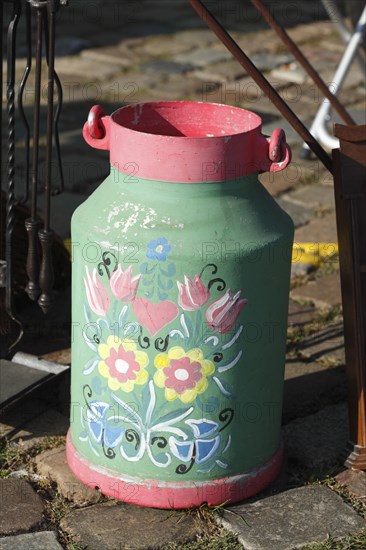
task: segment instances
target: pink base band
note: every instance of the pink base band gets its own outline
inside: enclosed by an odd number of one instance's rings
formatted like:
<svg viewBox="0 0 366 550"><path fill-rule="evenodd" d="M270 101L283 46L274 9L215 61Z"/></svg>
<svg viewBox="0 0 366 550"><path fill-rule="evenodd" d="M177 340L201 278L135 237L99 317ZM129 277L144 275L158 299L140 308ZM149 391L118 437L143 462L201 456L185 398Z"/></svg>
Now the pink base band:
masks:
<svg viewBox="0 0 366 550"><path fill-rule="evenodd" d="M136 478L124 475L119 475L115 472L106 468L91 463L77 451L73 445L69 431L67 438L67 459L69 466L78 479L90 487L99 489L105 495L133 504L158 508L190 508L206 503L210 506L236 502L249 498L263 489L276 478L280 470L283 456L283 444L272 458L262 465L244 474L199 482L191 481L173 482Z"/></svg>

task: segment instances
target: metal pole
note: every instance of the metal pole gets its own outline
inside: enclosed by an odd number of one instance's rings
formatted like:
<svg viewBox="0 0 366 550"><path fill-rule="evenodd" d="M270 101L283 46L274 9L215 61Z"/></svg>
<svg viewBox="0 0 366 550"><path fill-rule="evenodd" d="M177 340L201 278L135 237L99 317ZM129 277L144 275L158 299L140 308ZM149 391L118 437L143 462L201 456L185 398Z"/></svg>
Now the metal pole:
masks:
<svg viewBox="0 0 366 550"><path fill-rule="evenodd" d="M53 232L50 228L50 220L52 173L52 156L53 134L54 85L55 34L55 20L57 8L55 0L48 0L47 5L47 9L49 32L48 67L48 91L46 145L45 177L44 192L45 197L44 216L44 227L39 233L39 237L42 249L42 260L39 279L42 292L38 302L44 313L48 312L53 302L52 290L54 281L54 276L52 262L52 254Z"/></svg>
<svg viewBox="0 0 366 550"><path fill-rule="evenodd" d="M336 0L322 0L322 3L329 17L335 25L337 27L338 31L344 42L347 45L352 36L352 32L348 29L344 22L344 19L335 1ZM365 68L365 56L363 52L359 51L356 54L356 58L361 70L363 75Z"/></svg>
<svg viewBox="0 0 366 550"><path fill-rule="evenodd" d="M34 124L33 125L33 141L31 202L31 217L26 220L25 225L28 235L27 275L29 280L26 289L28 296L34 301L39 298L41 291L39 284L39 278L40 260L39 251L38 234L40 227L40 221L37 215L38 174L39 150L39 134L40 112L41 88L42 60L42 44L43 22L43 8L38 6L36 14L37 31L36 32L36 55L35 78Z"/></svg>
<svg viewBox="0 0 366 550"><path fill-rule="evenodd" d="M8 118L8 187L7 198L6 221L6 295L5 300L7 313L12 320L17 323L20 328L19 336L9 349L9 351L18 343L22 336L23 332L21 324L14 315L13 306L13 268L14 264L13 241L13 234L15 226L15 206L16 202L15 195L15 62L16 34L21 12L21 4L20 0L14 0L12 18L8 28L7 47L7 96Z"/></svg>
<svg viewBox="0 0 366 550"><path fill-rule="evenodd" d="M202 19L211 29L245 69L262 90L269 98L309 147L329 171L332 174L332 162L330 157L295 114L261 73L217 20L200 0L189 0L191 5Z"/></svg>
<svg viewBox="0 0 366 550"><path fill-rule="evenodd" d="M342 85L350 68L352 62L365 32L366 20L366 5L361 15L355 31L344 53L335 75L334 74L332 85L335 93L338 92ZM339 141L335 138L327 133L324 127L324 123L331 107L332 106L325 97L321 105L310 129L311 133L325 143L331 148L335 148L339 147ZM302 150L302 156L306 157L309 143L304 143Z"/></svg>

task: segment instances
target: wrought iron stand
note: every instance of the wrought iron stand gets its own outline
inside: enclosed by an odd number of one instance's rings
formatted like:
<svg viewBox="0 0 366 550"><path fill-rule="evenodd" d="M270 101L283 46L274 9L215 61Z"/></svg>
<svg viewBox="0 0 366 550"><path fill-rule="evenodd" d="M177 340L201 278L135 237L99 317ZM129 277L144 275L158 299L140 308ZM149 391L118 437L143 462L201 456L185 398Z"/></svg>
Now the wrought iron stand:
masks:
<svg viewBox="0 0 366 550"><path fill-rule="evenodd" d="M25 289L30 299L37 302L44 313L48 313L53 301L52 290L53 282L52 247L53 234L50 223L51 205L51 196L63 191L63 180L58 133L58 124L62 103L62 87L54 68L55 52L55 27L56 13L68 0L1 0L0 5L0 18L2 30L4 23L5 7L10 8L10 20L8 24L6 54L7 58L6 82L8 126L8 142L5 241L5 259L2 263L2 276L0 282L5 291L5 307L7 315L7 323L2 322L2 330L11 333L8 353L9 357L22 339L23 333L22 323L14 306L15 250L14 233L17 221L17 206L25 205L31 197L30 217L24 222L28 237L28 252L26 264L28 283ZM2 360L1 366L4 391L1 397L1 407L7 406L35 387L64 371L59 365L41 364L36 356L31 362L28 355L25 365L22 354L12 362ZM42 50L43 40L45 44L46 59L48 68L46 158L44 165L44 176L43 188L45 201L43 221L37 215L37 201L41 186L39 179L40 169L39 152L42 62ZM32 21L34 17L36 26L35 89L32 149L30 145L31 128L26 116L23 101L27 81L32 69ZM25 177L23 197L16 188L16 115L22 121L24 129ZM26 67L16 94L16 52L19 21L25 22ZM55 146L61 184L60 188L55 189L52 185L52 151ZM24 379L24 384L18 382L25 367L37 371L32 374L28 371ZM58 101L54 102L54 90L56 86ZM1 74L1 93L3 89L3 74ZM1 39L1 55L4 46ZM0 137L0 151L2 151L1 135Z"/></svg>

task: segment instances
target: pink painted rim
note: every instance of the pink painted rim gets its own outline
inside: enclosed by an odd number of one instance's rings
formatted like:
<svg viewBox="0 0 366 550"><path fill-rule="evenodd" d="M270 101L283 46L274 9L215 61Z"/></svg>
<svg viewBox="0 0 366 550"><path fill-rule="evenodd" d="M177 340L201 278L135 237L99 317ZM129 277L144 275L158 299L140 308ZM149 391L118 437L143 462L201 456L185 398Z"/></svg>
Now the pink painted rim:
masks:
<svg viewBox="0 0 366 550"><path fill-rule="evenodd" d="M133 504L157 508L191 508L206 503L211 506L237 502L249 498L262 490L276 478L280 470L283 457L283 443L272 458L265 463L244 474L199 482L168 482L148 479L144 480L127 476L119 475L113 471L90 462L77 451L73 445L69 431L67 435L66 451L67 459L70 468L78 479L93 489L97 487L104 495Z"/></svg>
<svg viewBox="0 0 366 550"><path fill-rule="evenodd" d="M130 181L136 182L139 177L153 180L175 182L210 182L231 180L259 172L269 171L276 172L284 169L291 160L291 151L285 141L284 131L277 129L273 131L272 138L268 138L261 133L262 119L254 113L240 108L221 104L187 101L171 101L169 102L150 102L125 106L117 110L109 116L104 116L101 106L93 106L83 129L83 135L86 142L94 148L109 150L111 164L120 171L133 176ZM270 147L280 151L276 157L270 158ZM278 135L281 139L274 144Z"/></svg>

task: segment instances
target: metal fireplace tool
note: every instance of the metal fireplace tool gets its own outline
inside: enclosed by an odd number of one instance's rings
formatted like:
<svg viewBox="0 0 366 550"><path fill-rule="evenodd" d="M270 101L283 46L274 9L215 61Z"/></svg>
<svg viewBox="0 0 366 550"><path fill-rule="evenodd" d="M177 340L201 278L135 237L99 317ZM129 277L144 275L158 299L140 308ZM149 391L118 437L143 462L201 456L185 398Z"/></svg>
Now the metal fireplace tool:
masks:
<svg viewBox="0 0 366 550"><path fill-rule="evenodd" d="M366 208L365 162L366 154L365 127L354 126L354 121L337 98L329 89L296 45L261 0L250 0L279 36L344 121L349 126L337 126L337 134L341 143L341 151L334 151L332 159L229 34L200 0L188 0L197 13L229 50L292 126L307 146L334 176L335 186L345 333L351 440L350 447L351 453L346 461L347 467L366 468L366 363L365 350L366 272L364 252L366 248L364 223ZM27 288L28 295L33 299L38 299L42 309L47 310L51 304L52 270L49 253L52 237L49 224L50 220L51 174L50 157L52 149L53 122L57 120L61 103L61 87L58 86L59 106L53 119L53 81L59 82L54 71L54 15L63 2L54 0L28 0L26 11L28 19L31 10L36 10L37 18L45 20L46 11L49 31L48 44L48 71L49 83L47 127L46 177L44 186L47 199L45 210L45 227L39 234L43 255L39 279L38 274L39 262L36 255L35 235L39 228L34 209L27 225L29 240L28 268L29 282ZM14 222L14 63L14 37L21 7L20 0L13 0L14 12L8 33L8 107L9 129L9 160L7 217L7 291L11 286L11 271L8 267L11 263L12 233ZM32 170L32 190L33 206L36 200L37 171ZM7 293L7 311L13 316L11 294ZM37 104L36 100L34 118L34 135L37 139ZM37 166L37 151L33 149L33 167ZM27 76L27 68L22 81L23 86ZM37 32L37 42L39 46L40 36ZM30 69L30 57L28 57L28 72ZM354 177L350 182L349 172ZM347 180L344 176L347 167ZM20 93L20 112L22 102Z"/></svg>
<svg viewBox="0 0 366 550"><path fill-rule="evenodd" d="M7 171L2 170L2 176L7 188L6 196L1 192L1 213L6 215L2 225L5 236L5 252L2 256L0 287L2 304L0 330L3 342L10 339L7 351L2 350L2 356L10 357L23 335L23 327L19 315L15 310L15 295L17 259L16 252L19 247L16 240L28 238L28 249L25 268L28 280L25 290L31 300L37 302L44 313L48 313L53 301L53 232L51 228L51 196L63 191L63 180L58 133L58 124L62 103L62 87L54 68L55 56L55 30L56 14L65 0L0 0L0 18L2 30L9 7L10 15L7 31L6 67L7 125L8 132L7 149ZM10 361L1 358L1 409L7 408L27 394L64 372L68 368L51 362L38 360L36 356L19 352ZM48 69L45 160L42 164L44 175L41 183L40 138L43 43L45 47L45 56ZM32 67L32 25L35 21L35 79L32 136L31 126L26 116L23 97ZM24 187L22 197L16 189L16 156L20 148L16 148L16 114L23 125L24 147ZM16 57L20 23L25 26L26 66L17 91L16 75L17 61ZM52 155L54 147L61 184L56 190L52 184ZM43 182L44 203L43 220L38 217L37 200ZM28 213L25 223L25 235L19 233L19 211ZM1 58L3 53L3 40L0 40ZM1 95L3 91L3 70L1 76ZM30 197L30 210L25 209ZM2 140L0 135L0 150L2 155ZM55 89L58 97L55 103ZM16 111L16 98L18 106Z"/></svg>

